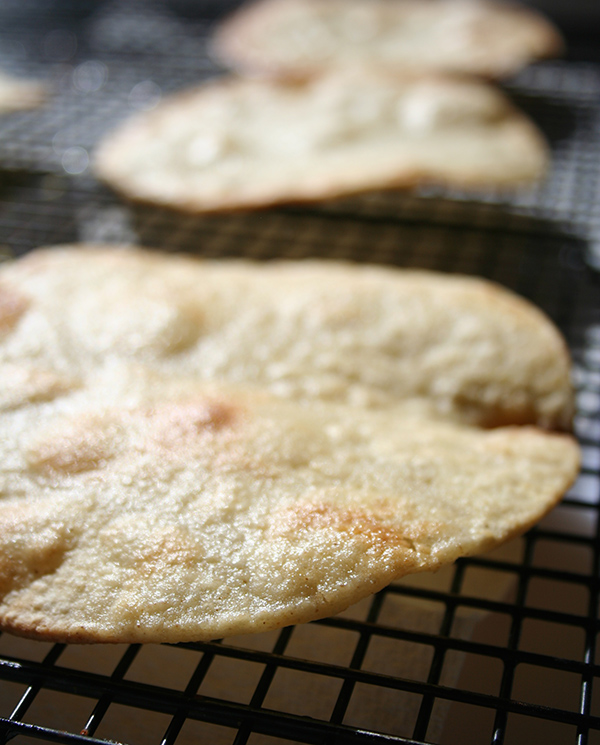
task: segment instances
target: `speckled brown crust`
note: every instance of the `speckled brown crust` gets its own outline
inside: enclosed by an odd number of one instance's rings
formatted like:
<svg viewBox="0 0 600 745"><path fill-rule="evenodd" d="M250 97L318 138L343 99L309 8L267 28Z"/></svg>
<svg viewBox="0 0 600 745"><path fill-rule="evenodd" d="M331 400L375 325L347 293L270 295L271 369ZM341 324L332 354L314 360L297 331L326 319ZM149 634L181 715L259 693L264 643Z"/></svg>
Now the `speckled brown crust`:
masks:
<svg viewBox="0 0 600 745"><path fill-rule="evenodd" d="M0 444L3 462L12 461L12 469L1 473L3 492L15 495L0 502L0 624L3 629L46 640L119 642L200 640L273 628L333 614L405 573L434 569L461 556L488 549L530 526L552 507L576 475L578 450L570 438L527 428L503 428L487 432L418 415L398 405L382 412L320 403L304 406L265 394L179 380L176 385L157 379L142 404L116 400L105 383L49 405L25 408L2 417L4 430L21 443L15 453L4 436ZM126 380L130 393L140 394L135 374ZM224 405L229 414L214 421L211 411L220 412Z"/></svg>
<svg viewBox="0 0 600 745"><path fill-rule="evenodd" d="M407 573L436 569L460 556L488 549L532 526L555 504L578 473L578 449L572 438L530 426L505 426L487 431L472 423L486 401L442 405L436 397L464 353L436 358L441 367L431 395L382 388L377 354L390 361L385 339L402 338L396 362L425 378L418 361L422 353L400 327L414 328L428 343L427 360L455 324L473 349L492 349L493 391L515 389L497 370L504 353L491 318L523 354L539 342L551 349L532 385L538 385L555 355L558 359L554 384L563 379L566 358L555 330L536 310L507 292L476 280L323 262L292 263L208 262L141 251L79 246L43 250L0 269L0 288L27 301L0 338L0 378L6 393L0 403L0 629L35 638L71 642L172 642L209 639L269 629L333 614ZM566 388L527 406L548 426L564 424L570 410L570 388ZM357 367L345 383L323 359L327 350L330 359L365 359L365 380ZM490 332L478 342L477 313L482 313ZM439 339L426 330L435 308L432 326L442 325ZM530 326L527 344L518 338Z"/></svg>
<svg viewBox="0 0 600 745"><path fill-rule="evenodd" d="M151 111L134 116L106 137L93 157L97 176L129 200L156 204L191 213L203 213L262 208L281 203L313 202L370 190L404 188L427 183L473 188L516 188L538 182L548 170L548 148L539 130L496 89L481 81L428 76L400 78L364 72L346 71L294 84L227 78L169 97Z"/></svg>
<svg viewBox="0 0 600 745"><path fill-rule="evenodd" d="M213 45L214 54L223 62L243 72L281 77L299 77L352 66L369 67L388 72L424 71L466 73L498 78L514 74L531 62L560 54L564 46L558 30L540 14L517 4L450 0L259 0L248 3L226 20L217 31Z"/></svg>

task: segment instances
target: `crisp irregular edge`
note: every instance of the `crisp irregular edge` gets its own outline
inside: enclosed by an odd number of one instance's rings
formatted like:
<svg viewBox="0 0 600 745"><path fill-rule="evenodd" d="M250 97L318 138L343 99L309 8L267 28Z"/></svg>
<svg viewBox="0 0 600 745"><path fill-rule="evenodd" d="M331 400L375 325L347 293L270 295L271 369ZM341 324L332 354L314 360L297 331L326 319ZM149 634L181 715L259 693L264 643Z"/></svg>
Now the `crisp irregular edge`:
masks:
<svg viewBox="0 0 600 745"><path fill-rule="evenodd" d="M418 187L432 186L463 190L474 193L492 190L500 194L534 186L545 178L550 168L551 158L549 145L539 128L502 93L498 91L505 99L511 119L505 126L511 133L528 140L530 150L536 154L536 169L527 177L501 177L491 181L483 177L470 174L450 177L441 175L433 176L423 167L401 167L393 177L371 177L364 179L360 185L297 182L290 183L289 193L281 192L266 197L246 195L242 198L211 198L210 202L191 194L185 199L143 194L136 181L123 174L120 164L138 138L140 129L153 128L153 122L172 110L185 117L188 103L203 95L227 94L228 88L247 85L267 85L276 87L287 84L274 81L255 81L231 76L219 79L171 95L150 111L138 113L127 119L106 135L95 150L92 160L92 166L95 176L121 198L134 204L161 207L183 215L213 215L265 210L277 206L318 204L332 200L379 192L405 192ZM299 84L309 85L310 80Z"/></svg>
<svg viewBox="0 0 600 745"><path fill-rule="evenodd" d="M286 65L270 61L260 52L256 53L255 32L262 34L263 29L270 26L270 21L281 14L285 17L286 7L302 7L305 3L301 0L247 0L242 6L228 14L216 27L209 45L209 53L216 62L240 74L278 79L300 79L320 74L326 65L295 67L293 63ZM527 62L518 61L495 68L491 66L477 70L464 70L464 74L477 74L490 79L502 79L515 74L529 64L542 60L561 56L564 52L565 43L558 29L542 14L534 9L512 2L488 3L492 7L501 8L529 24L537 37L537 49L531 53ZM447 71L457 73L461 71L453 69ZM435 68L437 72L442 72L442 68ZM422 68L431 71L432 67Z"/></svg>

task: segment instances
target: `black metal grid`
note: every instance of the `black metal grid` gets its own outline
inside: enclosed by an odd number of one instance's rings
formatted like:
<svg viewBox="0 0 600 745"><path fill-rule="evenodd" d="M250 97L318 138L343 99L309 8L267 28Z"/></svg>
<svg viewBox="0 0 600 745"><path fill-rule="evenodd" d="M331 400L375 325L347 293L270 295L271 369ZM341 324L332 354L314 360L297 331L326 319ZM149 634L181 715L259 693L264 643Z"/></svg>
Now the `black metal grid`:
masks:
<svg viewBox="0 0 600 745"><path fill-rule="evenodd" d="M175 216L167 211L124 205L94 181L85 163L98 137L123 116L161 94L219 72L204 50L216 4L204 3L204 19L184 3L36 4L30 1L0 7L0 61L11 70L46 76L55 88L45 110L15 115L0 121L0 254L20 254L40 245L80 240L127 241L210 256L248 255L257 258L321 256L475 274L503 283L541 306L563 330L572 352L578 396L576 430L585 456L581 477L558 508L530 533L491 556L465 559L432 578L421 577L393 585L337 617L268 634L205 644L113 647L49 645L0 634L0 741L28 742L157 744L220 743L438 743L442 745L600 743L600 653L597 649L600 541L600 281L597 273L600 212L600 66L592 63L552 62L532 67L507 88L535 118L552 142L555 164L551 178L539 190L511 197L492 193L477 196L429 190L409 195L376 194L308 208L283 208L256 214L203 218Z"/></svg>

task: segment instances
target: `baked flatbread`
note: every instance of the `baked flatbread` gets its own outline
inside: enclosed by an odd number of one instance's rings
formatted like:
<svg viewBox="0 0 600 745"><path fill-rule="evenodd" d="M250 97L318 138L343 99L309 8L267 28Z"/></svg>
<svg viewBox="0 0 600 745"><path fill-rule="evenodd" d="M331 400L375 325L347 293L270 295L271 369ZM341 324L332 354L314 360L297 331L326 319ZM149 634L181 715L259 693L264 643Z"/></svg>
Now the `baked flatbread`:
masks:
<svg viewBox="0 0 600 745"><path fill-rule="evenodd" d="M29 636L72 642L174 642L209 639L271 629L336 613L406 573L435 569L461 556L488 549L529 527L553 506L576 475L577 450L570 438L529 428L503 428L486 432L404 411L401 404L382 412L317 402L307 406L257 392L237 391L180 380L170 384L161 377L146 387L122 370L121 386L131 390L120 400L107 384L2 415L1 443L3 499L0 503L0 628Z"/></svg>
<svg viewBox="0 0 600 745"><path fill-rule="evenodd" d="M326 70L365 66L392 72L421 71L445 71L471 73L495 78L511 75L535 60L559 54L563 47L560 35L550 22L534 11L512 4L481 2L474 0L259 0L243 7L225 21L217 31L214 42L215 54L226 63L244 72L261 73L283 77L314 75Z"/></svg>
<svg viewBox="0 0 600 745"><path fill-rule="evenodd" d="M45 85L38 81L15 77L4 72L0 72L0 114L35 108L43 104L47 96L47 89Z"/></svg>
<svg viewBox="0 0 600 745"><path fill-rule="evenodd" d="M256 385L286 399L321 400L383 409L403 398L427 400L440 416L476 425L532 424L550 429L570 429L573 406L569 356L561 335L539 310L506 290L480 279L322 260L257 262L245 260L213 261L135 249L116 250L98 245L41 250L2 268L0 275L0 326L11 330L0 345L0 363L35 362L38 377L22 380L12 373L0 390L10 399L14 385L39 396L36 386L60 387L59 380L40 382L39 371L83 380L114 360L138 362L167 377L182 375L204 380Z"/></svg>
<svg viewBox="0 0 600 745"><path fill-rule="evenodd" d="M528 426L510 426L487 430L462 422L460 413L441 414L434 396L388 396L384 407L313 388L318 373L303 387L302 377L325 353L323 332L340 360L361 344L374 373L394 319L410 313L433 349L443 342L428 334L425 313L450 316L477 351L478 305L490 302L490 347L501 364L494 315L517 334L515 345L524 352L518 330L521 323L538 329L543 346L557 335L539 313L504 291L474 280L436 276L391 270L320 263L257 265L247 262L205 262L138 251L79 247L40 252L0 269L0 381L0 628L34 638L75 642L180 642L265 630L333 614L407 573L435 569L462 556L490 548L528 528L554 505L577 474L578 450L572 438ZM277 390L258 369L298 365L296 392ZM235 310L253 344L245 365L234 364L242 329L230 314ZM424 303L427 282L432 283L428 301L440 293L445 305ZM412 342L406 337L397 354L408 354ZM387 298L370 308L377 292ZM409 294L406 304L391 298Z"/></svg>
<svg viewBox="0 0 600 745"><path fill-rule="evenodd" d="M363 72L342 72L295 84L253 80L224 79L166 99L153 110L135 116L106 137L95 156L96 175L127 198L196 213L258 208L280 203L315 201L370 190L412 186L430 182L465 187L513 187L534 182L544 175L548 162L547 146L535 126L509 103L503 94L483 82L435 77L402 79Z"/></svg>

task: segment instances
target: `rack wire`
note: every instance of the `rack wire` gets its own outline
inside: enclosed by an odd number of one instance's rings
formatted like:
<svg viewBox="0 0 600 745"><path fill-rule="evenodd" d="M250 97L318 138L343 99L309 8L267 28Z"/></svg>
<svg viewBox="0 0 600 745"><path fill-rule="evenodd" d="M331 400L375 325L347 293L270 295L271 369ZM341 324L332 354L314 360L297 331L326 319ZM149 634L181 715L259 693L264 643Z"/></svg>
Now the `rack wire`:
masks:
<svg viewBox="0 0 600 745"><path fill-rule="evenodd" d="M560 505L531 532L491 555L464 559L436 575L396 583L338 616L277 632L210 643L154 646L64 646L0 635L0 742L109 743L183 745L190 743L272 745L283 743L435 743L439 745L600 743L599 559L600 541L600 266L600 64L562 61L536 65L511 82L506 89L534 117L553 145L554 173L540 189L510 197L494 193L471 195L431 189L409 194L379 194L333 201L317 207L290 207L224 217L181 217L162 210L126 205L92 179L88 160L98 138L118 121L169 92L220 72L205 50L216 4L204 3L204 16L175 3L30 3L5 3L0 12L0 62L15 72L45 77L52 90L46 107L0 120L0 253L7 256L23 254L36 246L85 240L115 243L132 241L171 251L189 251L205 256L249 256L261 260L317 256L473 274L499 282L538 304L562 328L572 353L577 394L575 429L583 450L582 475Z"/></svg>

